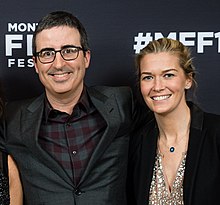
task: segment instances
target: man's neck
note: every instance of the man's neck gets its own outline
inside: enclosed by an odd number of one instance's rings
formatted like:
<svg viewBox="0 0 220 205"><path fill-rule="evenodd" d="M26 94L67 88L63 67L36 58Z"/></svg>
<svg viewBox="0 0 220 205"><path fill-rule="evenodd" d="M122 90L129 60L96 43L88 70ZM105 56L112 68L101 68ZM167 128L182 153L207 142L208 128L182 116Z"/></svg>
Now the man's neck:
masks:
<svg viewBox="0 0 220 205"><path fill-rule="evenodd" d="M79 100L83 90L82 89L80 90L76 90L78 91L71 94L72 93L65 93L53 95L50 93L46 93L47 98L53 109L60 110L58 111L69 113L67 114L71 114L75 105L76 105Z"/></svg>

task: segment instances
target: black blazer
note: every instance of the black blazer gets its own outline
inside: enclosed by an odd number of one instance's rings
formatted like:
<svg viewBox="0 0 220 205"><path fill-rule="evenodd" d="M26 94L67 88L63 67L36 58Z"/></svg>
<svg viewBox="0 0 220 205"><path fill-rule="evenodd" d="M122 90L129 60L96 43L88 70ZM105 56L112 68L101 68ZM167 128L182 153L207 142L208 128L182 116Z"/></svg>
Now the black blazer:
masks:
<svg viewBox="0 0 220 205"><path fill-rule="evenodd" d="M220 116L203 112L196 105L189 103L191 114L191 121L189 141L183 186L184 186L184 205L210 205L219 203L220 195ZM148 124L139 129L133 137L131 141L129 156L128 177L127 181L128 201L130 205L148 205L150 187L152 178L157 146L158 129L154 117Z"/></svg>
<svg viewBox="0 0 220 205"><path fill-rule="evenodd" d="M127 169L127 160L131 123L132 125L133 104L131 90L125 87L92 87L87 90L91 100L97 109L106 121L107 127L92 155L80 181L76 187L63 168L59 165L57 161L41 148L38 142L38 135L44 108L44 95L34 99L12 103L7 106L6 121L6 139L0 139L0 145L5 148L14 158L20 171L22 183L24 188L25 204L32 205L91 205L126 205L126 194L125 190Z"/></svg>

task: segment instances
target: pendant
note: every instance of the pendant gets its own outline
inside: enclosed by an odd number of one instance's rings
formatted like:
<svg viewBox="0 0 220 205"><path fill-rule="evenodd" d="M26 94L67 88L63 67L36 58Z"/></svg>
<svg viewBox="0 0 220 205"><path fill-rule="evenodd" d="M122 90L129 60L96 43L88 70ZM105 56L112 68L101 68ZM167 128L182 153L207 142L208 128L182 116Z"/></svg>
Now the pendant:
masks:
<svg viewBox="0 0 220 205"><path fill-rule="evenodd" d="M175 150L175 148L174 147L170 147L170 152L174 152Z"/></svg>

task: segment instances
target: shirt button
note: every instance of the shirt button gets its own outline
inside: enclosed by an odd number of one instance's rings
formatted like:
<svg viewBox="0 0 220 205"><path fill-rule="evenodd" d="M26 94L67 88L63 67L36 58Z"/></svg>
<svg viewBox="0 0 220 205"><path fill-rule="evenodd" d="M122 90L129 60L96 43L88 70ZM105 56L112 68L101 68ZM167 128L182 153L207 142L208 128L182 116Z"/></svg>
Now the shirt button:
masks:
<svg viewBox="0 0 220 205"><path fill-rule="evenodd" d="M73 152L72 150L72 154L75 155L78 153L74 150Z"/></svg>
<svg viewBox="0 0 220 205"><path fill-rule="evenodd" d="M71 125L71 123L67 123L66 126L66 127L70 127Z"/></svg>

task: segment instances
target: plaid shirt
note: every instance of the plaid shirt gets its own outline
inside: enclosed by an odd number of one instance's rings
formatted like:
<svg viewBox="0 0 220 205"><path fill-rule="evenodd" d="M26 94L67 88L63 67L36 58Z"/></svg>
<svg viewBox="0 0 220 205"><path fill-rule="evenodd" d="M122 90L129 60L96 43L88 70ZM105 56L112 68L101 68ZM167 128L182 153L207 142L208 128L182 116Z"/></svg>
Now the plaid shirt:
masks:
<svg viewBox="0 0 220 205"><path fill-rule="evenodd" d="M58 161L72 179L76 186L79 181L96 146L103 134L106 127L106 123L97 110L90 101L85 88L78 102L75 106L71 115L51 108L49 102L45 99L45 107L44 114L40 129L39 136L39 142L42 148L48 152L54 159Z"/></svg>

